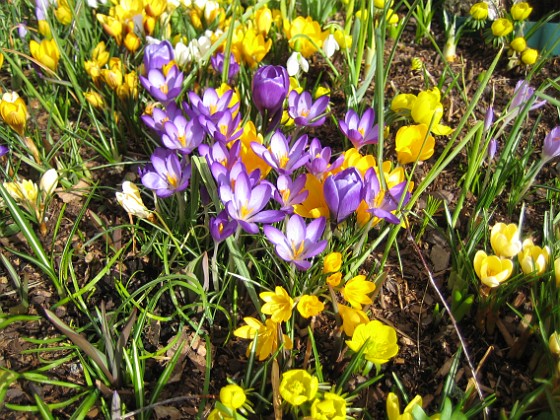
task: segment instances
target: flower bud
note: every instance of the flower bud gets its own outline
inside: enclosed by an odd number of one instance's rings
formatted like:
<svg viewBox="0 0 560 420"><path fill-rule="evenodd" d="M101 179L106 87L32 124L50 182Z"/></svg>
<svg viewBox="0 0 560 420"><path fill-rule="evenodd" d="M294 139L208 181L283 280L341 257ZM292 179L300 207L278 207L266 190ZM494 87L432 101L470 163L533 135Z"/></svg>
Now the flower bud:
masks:
<svg viewBox="0 0 560 420"><path fill-rule="evenodd" d="M496 223L492 228L490 241L493 250L496 255L507 258L510 258L518 254L522 248L522 244L519 238L519 234L517 225L513 224Z"/></svg>
<svg viewBox="0 0 560 420"><path fill-rule="evenodd" d="M509 19L505 18L499 18L493 22L491 28L492 32L495 37L503 37L509 35L513 30L513 23Z"/></svg>
<svg viewBox="0 0 560 420"><path fill-rule="evenodd" d="M527 47L527 43L524 37L520 36L513 39L510 44L510 48L515 51L518 52L523 52Z"/></svg>
<svg viewBox="0 0 560 420"><path fill-rule="evenodd" d="M556 331L551 334L551 335L549 339L549 349L552 354L557 357L559 357L560 355L560 333L559 335Z"/></svg>
<svg viewBox="0 0 560 420"><path fill-rule="evenodd" d="M531 13L533 9L527 2L520 2L513 5L510 12L513 19L517 21L522 21L528 18Z"/></svg>
<svg viewBox="0 0 560 420"><path fill-rule="evenodd" d="M529 65L533 65L537 60L539 56L539 54L537 50L532 48L527 48L522 52L521 56L521 60L524 64Z"/></svg>
<svg viewBox="0 0 560 420"><path fill-rule="evenodd" d="M20 135L23 135L25 130L27 117L27 109L24 100L15 92L5 92L0 101L0 116L4 122Z"/></svg>
<svg viewBox="0 0 560 420"><path fill-rule="evenodd" d="M41 178L39 185L40 190L45 194L43 195L48 196L52 195L57 186L58 182L58 174L55 168L51 168L44 173Z"/></svg>

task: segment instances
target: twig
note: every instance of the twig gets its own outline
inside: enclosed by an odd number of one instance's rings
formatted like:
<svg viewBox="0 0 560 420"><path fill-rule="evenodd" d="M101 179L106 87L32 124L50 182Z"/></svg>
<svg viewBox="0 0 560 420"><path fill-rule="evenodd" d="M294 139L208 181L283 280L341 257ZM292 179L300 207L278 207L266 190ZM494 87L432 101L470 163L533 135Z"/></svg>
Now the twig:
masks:
<svg viewBox="0 0 560 420"><path fill-rule="evenodd" d="M464 352L465 358L473 376L474 385L480 400L484 403L484 395L477 377L477 371L474 366L468 353L466 343L459 329L458 324L452 313L450 308L446 300L440 291L436 283L420 249L414 240L407 222L405 220L408 238L421 261L423 267L428 276L431 285L435 291L447 312L458 337ZM489 412L487 407L484 407L483 411L485 420L489 419Z"/></svg>

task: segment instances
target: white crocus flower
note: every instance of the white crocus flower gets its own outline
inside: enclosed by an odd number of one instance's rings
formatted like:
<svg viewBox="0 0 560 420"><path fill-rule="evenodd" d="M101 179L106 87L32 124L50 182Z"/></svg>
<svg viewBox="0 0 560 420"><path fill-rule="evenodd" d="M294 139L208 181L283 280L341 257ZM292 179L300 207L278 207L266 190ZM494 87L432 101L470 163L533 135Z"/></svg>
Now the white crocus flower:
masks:
<svg viewBox="0 0 560 420"><path fill-rule="evenodd" d="M184 44L185 43L179 41L175 46L174 51L174 56L175 61L179 67L183 68L189 61L189 50L188 46Z"/></svg>
<svg viewBox="0 0 560 420"><path fill-rule="evenodd" d="M287 70L289 77L293 77L298 75L300 71L307 72L309 69L309 65L308 61L304 58L300 52L293 52L287 61Z"/></svg>
<svg viewBox="0 0 560 420"><path fill-rule="evenodd" d="M58 184L58 174L55 168L51 168L45 172L42 176L40 180L39 187L46 197L52 195Z"/></svg>
<svg viewBox="0 0 560 420"><path fill-rule="evenodd" d="M116 198L119 204L131 215L144 219L152 220L153 216L144 204L140 195L138 187L133 183L129 181L124 181L122 185L122 192L116 192Z"/></svg>

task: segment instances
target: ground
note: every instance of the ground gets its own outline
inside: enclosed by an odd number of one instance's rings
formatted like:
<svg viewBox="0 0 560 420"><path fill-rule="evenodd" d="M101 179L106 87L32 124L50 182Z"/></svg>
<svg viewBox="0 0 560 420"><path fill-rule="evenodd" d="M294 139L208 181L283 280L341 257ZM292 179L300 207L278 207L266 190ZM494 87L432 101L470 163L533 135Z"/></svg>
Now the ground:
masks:
<svg viewBox="0 0 560 420"><path fill-rule="evenodd" d="M428 412L435 412L446 375L459 348L458 334L445 313L438 315L436 308L440 299L429 282L428 273L408 234L403 230L399 240L402 268L393 254L386 266L386 282L376 293L372 310L373 316L398 329L400 352L388 366L385 376L358 399L354 405L366 407L371 419L385 416L385 397L398 379L410 395L422 394ZM485 395L496 393L496 401L491 408L493 419L501 409L509 410L515 401L535 387L540 373L536 338L512 310L502 314L499 325L492 333L480 331L474 323L474 311L459 323L459 329L467 344L467 350L478 371L478 380ZM39 314L58 300L49 280L24 259L9 252L12 248L24 253L29 249L20 234L0 238L4 254L28 285L30 305L28 312L23 312L8 274L0 268L0 304L3 312L22 313L22 320L3 327L0 332L0 365L16 372L26 372L43 365L50 358L60 359L68 350L60 349L64 342L53 340L60 334L44 319L28 322L25 316ZM57 195L49 209L49 232L53 232L54 226L63 207L64 214L55 239L49 236L43 238L46 249L58 256L68 240L74 249L73 271L79 284L83 284L101 269L105 243L118 250L128 239L131 232L118 229L102 241L88 242L106 225L126 223L126 215L116 203L114 193L124 174L93 172L101 187L80 221L79 231L70 237L74 222L81 214L84 198L78 195ZM193 345L183 349L178 366L182 368L173 374L160 399L175 399L155 410L158 418L191 418L198 412L203 386L206 343L188 327L183 327L183 334ZM429 75L429 85L439 80L443 66L432 45L426 41L415 43L413 31L407 31L392 69L387 97L402 92L416 92L426 86L422 74L410 69L412 58L421 58ZM246 341L225 338L227 325L218 323L207 333L211 339L214 362L211 389L216 394L227 377L235 378L244 374ZM117 268L100 279L94 292L86 299L90 307L100 307L102 301L109 310L116 302L115 280L124 280L139 288L156 270L148 259L129 254ZM332 317L319 317L313 325L327 379L337 378L344 369L343 340ZM416 243L442 293L448 298L446 282L450 274L449 245L435 229L429 227ZM495 50L477 45L477 40L464 38L459 46L457 61L452 64L453 70L463 75L468 96L477 88L477 77L492 61ZM502 62L490 85L497 91L508 94L493 96L493 91L486 92L476 109L481 118L493 97L495 110L503 109L510 97L516 82L525 76L522 70L507 70ZM47 385L33 384L23 379L8 389L5 402L17 404L33 404L33 394L37 393L50 403L67 398L68 389ZM461 155L432 186L429 193L444 199L453 207L458 189L458 175L466 157ZM147 333L145 347L154 352L178 334L179 325L165 324L165 328L153 320ZM73 358L48 370L49 377L82 384L85 380L78 360ZM444 95L445 121L451 126L460 119L462 110L459 92L454 90ZM74 306L56 307L55 313L70 325L84 325L88 320ZM542 138L559 120L550 106L542 112L535 137ZM164 357L148 360L146 388L151 389L171 352ZM472 373L465 359L461 357L455 380L458 389L465 390ZM527 218L527 228L538 232L544 210L534 202L527 210L533 217ZM531 317L530 300L526 290L520 290L512 304L523 315ZM555 57L531 83L537 85L560 70L560 60ZM16 413L3 406L0 416L7 419L33 418L34 414ZM304 360L307 349L306 328L294 342ZM516 223L517 211L510 216L502 208L494 218ZM121 389L118 394L133 407L131 389ZM162 300L159 311L163 316L173 305ZM71 415L72 406L57 412L62 419ZM440 213L434 216L441 228L445 228L445 217ZM543 173L542 179L557 176L552 168ZM463 224L463 228L473 203L467 203ZM443 47L442 35L436 35L438 46ZM90 418L98 417L99 410L90 411ZM411 235L418 233L418 226L413 226ZM355 386L366 379L356 377ZM441 34L441 28L435 26L433 32ZM439 145L448 140L440 136ZM419 167L418 177L426 169ZM372 261L381 256L371 255ZM211 397L205 409L211 406ZM538 402L533 409L538 412Z"/></svg>

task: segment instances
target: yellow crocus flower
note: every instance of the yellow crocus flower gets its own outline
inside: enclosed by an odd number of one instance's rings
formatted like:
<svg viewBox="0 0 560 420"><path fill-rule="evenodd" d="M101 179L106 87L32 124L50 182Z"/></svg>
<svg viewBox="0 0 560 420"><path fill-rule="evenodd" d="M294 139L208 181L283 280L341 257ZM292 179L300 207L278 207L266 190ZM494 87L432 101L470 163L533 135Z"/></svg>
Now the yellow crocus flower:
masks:
<svg viewBox="0 0 560 420"><path fill-rule="evenodd" d="M60 57L60 52L56 43L54 39L46 40L48 39L44 39L39 43L34 40L31 40L29 46L31 54L33 58L46 67L53 71L53 72L57 70L58 64Z"/></svg>

